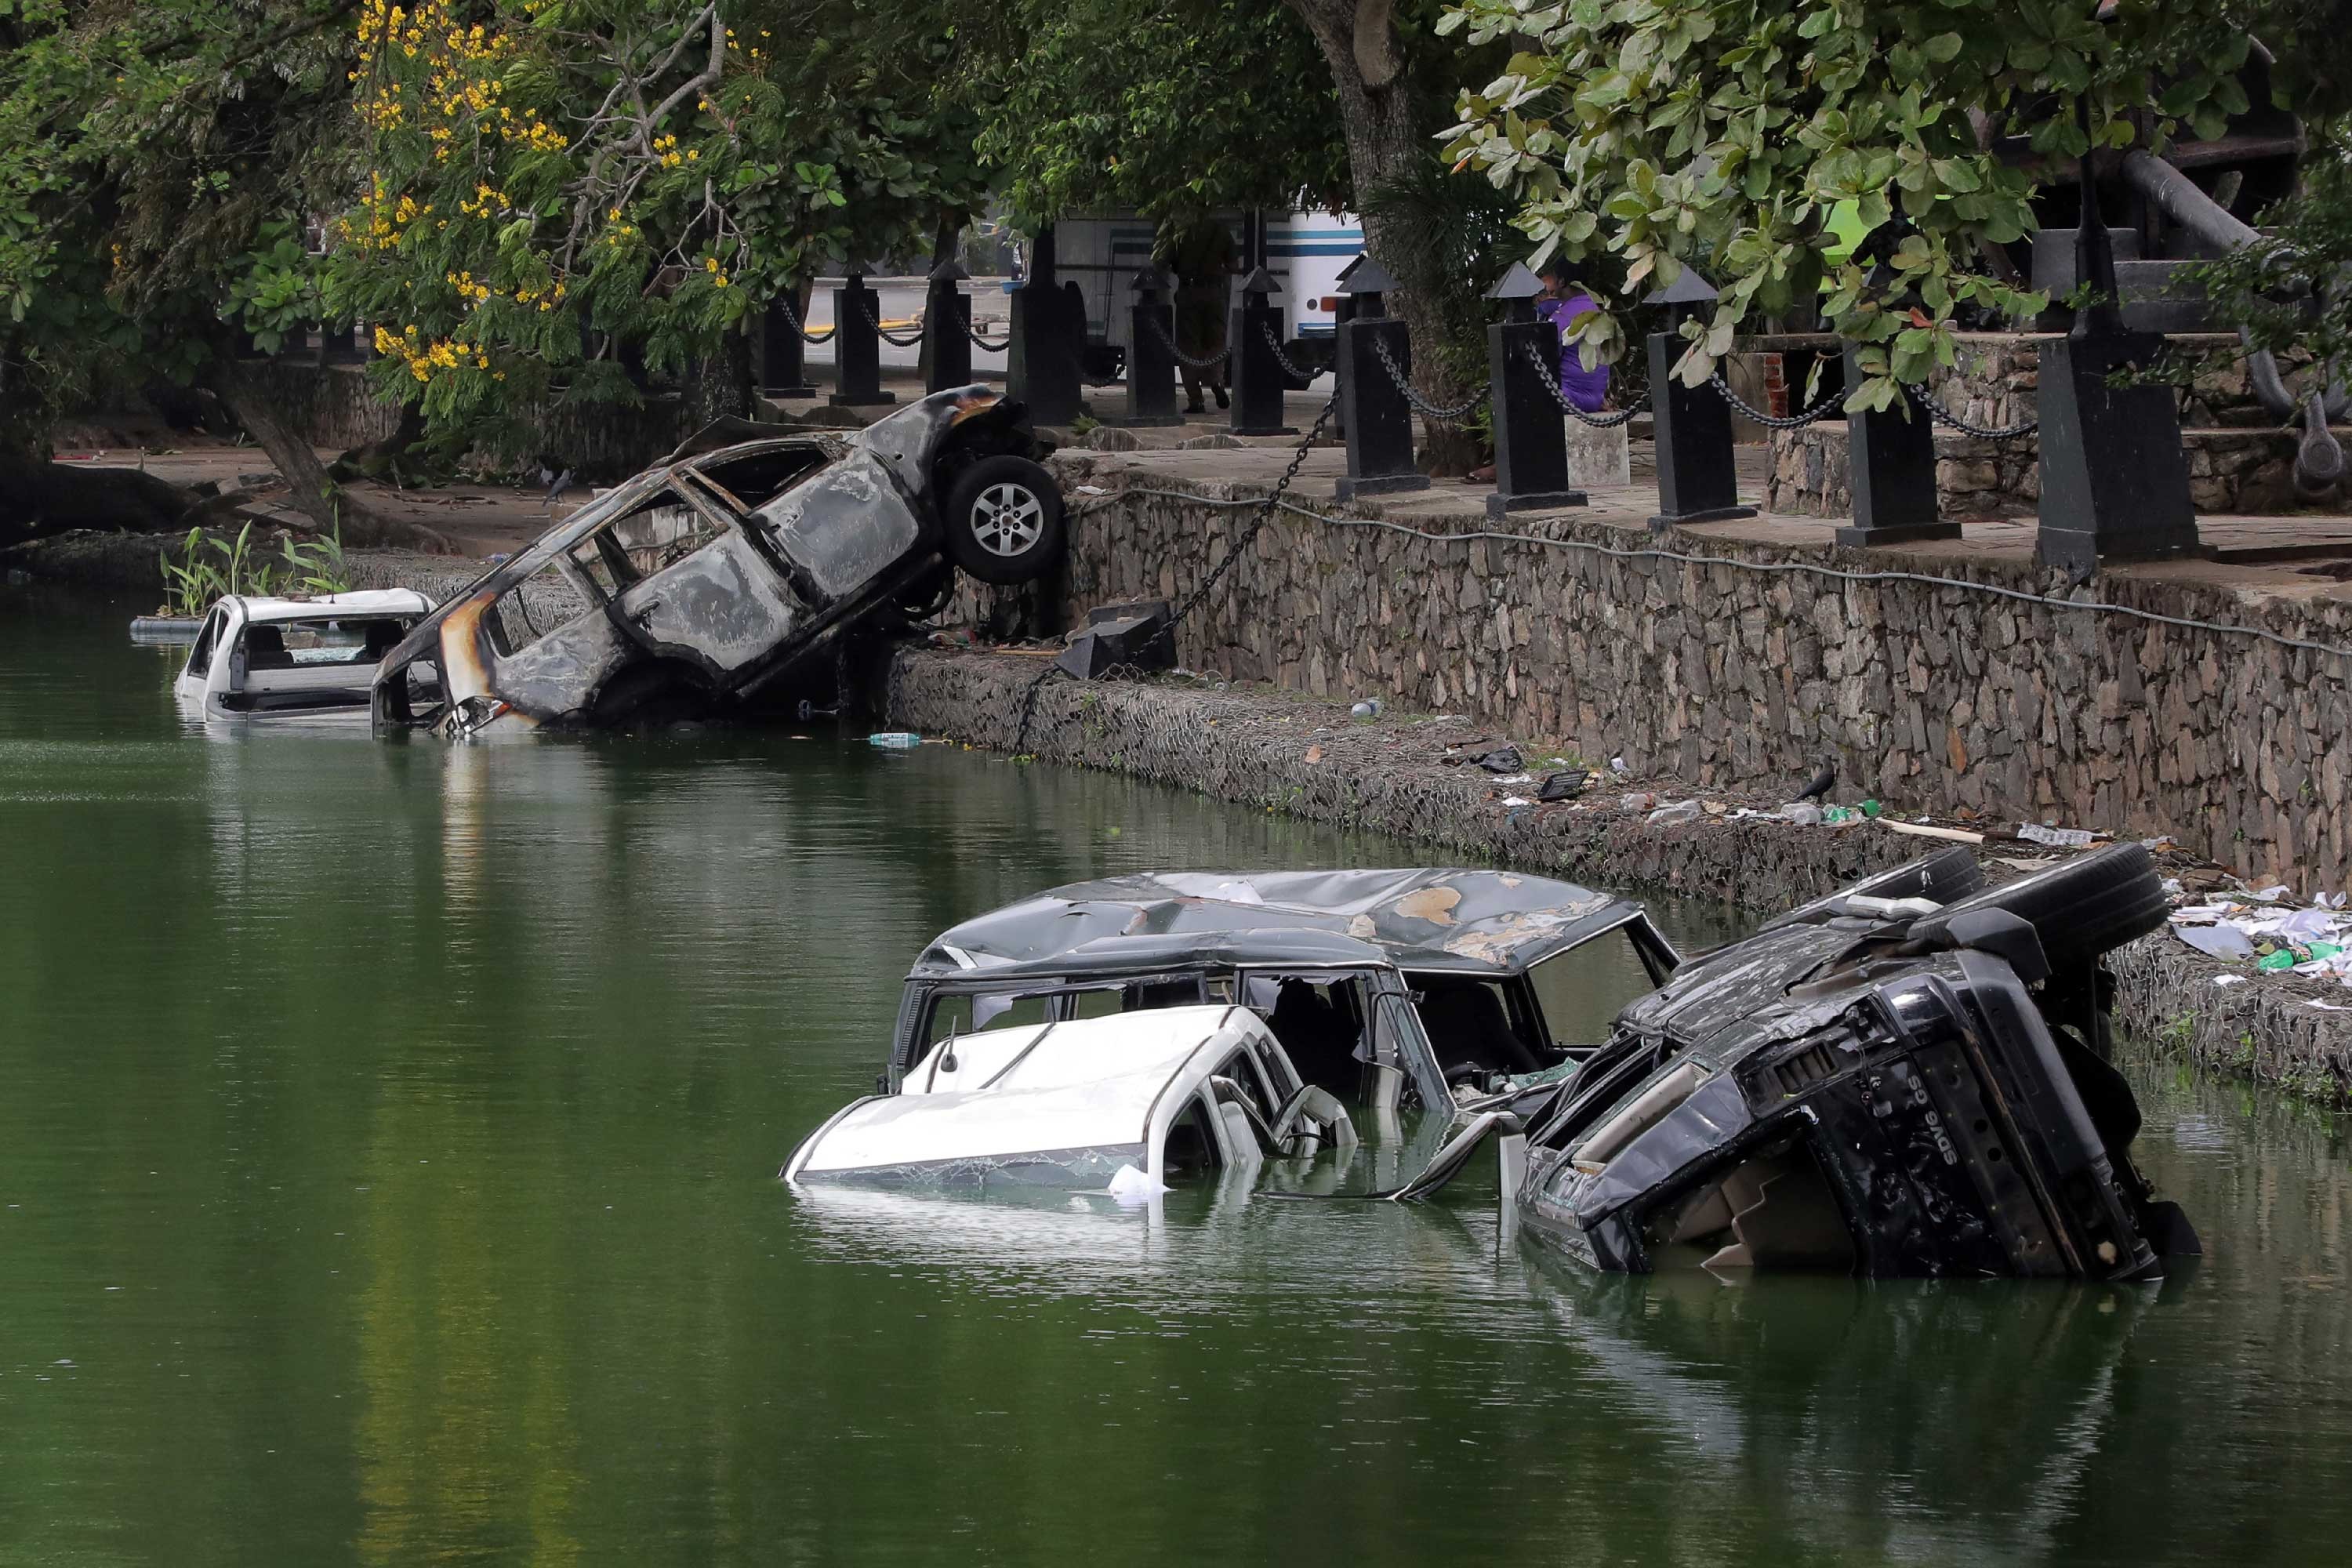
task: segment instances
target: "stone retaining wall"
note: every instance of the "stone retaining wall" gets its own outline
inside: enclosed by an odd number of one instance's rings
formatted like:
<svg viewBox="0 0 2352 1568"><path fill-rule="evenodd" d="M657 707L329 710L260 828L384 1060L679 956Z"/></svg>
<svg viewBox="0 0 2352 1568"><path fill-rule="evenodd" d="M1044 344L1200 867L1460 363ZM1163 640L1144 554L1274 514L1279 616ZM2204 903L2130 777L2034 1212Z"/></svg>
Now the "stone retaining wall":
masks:
<svg viewBox="0 0 2352 1568"><path fill-rule="evenodd" d="M1428 751L1412 743L1418 724L1394 712L1369 725L1350 724L1344 709L1274 695L1152 683L1035 681L1041 660L900 649L883 676L887 723L1061 764L1104 769L1354 828L1385 832L1477 859L1495 859L1612 888L1643 885L1725 900L1755 913L1773 912L1936 847L1870 825L1833 831L1753 818L1657 825L1617 809L1512 808L1497 805L1485 774L1402 760ZM2212 982L2231 969L2158 931L2109 955L2118 980L2117 1021L2147 1048L2178 1050L2206 1065L2339 1102L2352 1090L2352 1014L2312 1007L2312 997L2342 991L2276 975L2222 988Z"/></svg>
<svg viewBox="0 0 2352 1568"><path fill-rule="evenodd" d="M2295 438L2254 396L2233 334L2182 334L2169 340L2182 365L2196 367L2179 402L2189 455L2191 500L2200 512L2220 514L2263 514L2313 508L2294 491L2291 477ZM1940 405L1978 427L2004 428L2037 419L2039 347L2051 334L1958 333L1956 367L1935 377L1934 391ZM2032 514L2039 504L2039 439L2032 434L1999 442L1979 440L1943 426L1936 432L1939 503L1943 516L1957 520ZM1797 430L1771 432L1767 507L1776 513L1846 518L1853 514L1845 421L1832 418ZM2290 364L2286 374L2291 390L2306 384L2305 374ZM2335 512L2352 510L2352 496L2315 508Z"/></svg>
<svg viewBox="0 0 2352 1568"><path fill-rule="evenodd" d="M2191 502L2200 514L2263 515L2302 510L2352 510L2342 499L2315 508L2296 493L2291 475L2297 437L2292 432L2273 429L2184 429ZM2039 442L2032 434L2002 441L1981 440L1941 428L1935 435L1938 506L1943 518L1958 521L2036 513L2040 496ZM1803 428L1773 432L1765 507L1776 514L1850 518L1853 514L1846 420L1824 419ZM2339 431L2339 437L2352 445L2352 431Z"/></svg>
<svg viewBox="0 0 2352 1568"><path fill-rule="evenodd" d="M1283 513L1179 634L1185 668L1485 720L1700 786L1791 789L1834 758L1848 789L1909 808L2168 834L2203 855L2249 874L2322 889L2352 881L2352 728L2344 658L2242 636L2085 612L1932 582L1843 580L1828 571L1912 569L2039 598L2052 584L2026 563L1783 547L1678 532L1670 548L1715 558L1709 564L1658 558L1647 535L1622 525L1561 514L1511 521L1509 531L1583 549L1488 539L1425 538L1386 528L1333 525ZM1180 492L1092 498L1074 522L1070 565L1057 594L965 593L954 614L1050 629L1080 617L1086 605L1146 596L1179 600L1227 550L1254 510L1211 506L1228 489L1122 467L1116 456L1058 458L1066 483ZM2339 595L2242 593L2157 572L2114 572L2067 595L2339 647L2352 645L2352 605ZM1443 536L1490 528L1483 513L1413 514L1414 528Z"/></svg>

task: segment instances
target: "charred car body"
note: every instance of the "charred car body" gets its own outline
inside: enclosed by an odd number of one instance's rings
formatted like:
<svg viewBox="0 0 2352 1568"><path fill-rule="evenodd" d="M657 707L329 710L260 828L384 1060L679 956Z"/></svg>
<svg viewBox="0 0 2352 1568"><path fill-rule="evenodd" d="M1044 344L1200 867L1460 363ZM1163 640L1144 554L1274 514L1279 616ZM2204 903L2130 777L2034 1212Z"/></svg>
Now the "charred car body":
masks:
<svg viewBox="0 0 2352 1568"><path fill-rule="evenodd" d="M2158 1200L2126 1152L2140 1121L2130 1089L2107 1059L2109 992L2099 955L2163 923L2168 903L2146 850L2124 845L1988 891L1971 857L1958 851L1784 916L1754 936L1689 962L1657 992L1625 1010L1611 1040L1533 1122L1519 1213L1536 1233L1597 1268L1641 1271L1676 1266L1819 1268L1874 1276L2010 1275L2124 1279L2160 1275L2166 1256L2196 1251L2195 1237L2177 1206Z"/></svg>
<svg viewBox="0 0 2352 1568"><path fill-rule="evenodd" d="M1030 582L1056 567L1066 547L1061 499L1021 406L979 385L930 395L847 437L793 435L681 453L602 496L455 596L383 660L373 690L379 728L436 728L451 736L471 734L501 719L521 725L597 726L709 711L749 701L846 629L876 619L928 616L944 603L958 568L993 584Z"/></svg>

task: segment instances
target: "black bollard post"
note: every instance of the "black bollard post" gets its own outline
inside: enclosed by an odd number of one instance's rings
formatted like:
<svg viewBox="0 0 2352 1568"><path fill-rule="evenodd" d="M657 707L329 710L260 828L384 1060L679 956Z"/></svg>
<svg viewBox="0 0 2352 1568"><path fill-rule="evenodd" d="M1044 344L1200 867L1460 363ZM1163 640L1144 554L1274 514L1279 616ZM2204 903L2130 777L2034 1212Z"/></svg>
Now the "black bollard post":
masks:
<svg viewBox="0 0 2352 1568"><path fill-rule="evenodd" d="M814 398L819 390L808 381L805 368L804 343L791 300L798 299L797 286L791 286L789 300L770 302L763 310L760 342L761 362L760 383L763 396L778 399Z"/></svg>
<svg viewBox="0 0 2352 1568"><path fill-rule="evenodd" d="M1130 310L1126 400L1122 416L1106 423L1125 426L1156 426L1181 425L1184 421L1178 405L1177 364L1173 351L1173 323L1170 279L1155 265L1148 265L1137 272L1130 285L1136 296Z"/></svg>
<svg viewBox="0 0 2352 1568"><path fill-rule="evenodd" d="M324 363L331 364L348 364L363 363L369 356L367 350L362 347L355 323L345 321L340 327L330 327L324 330L323 349Z"/></svg>
<svg viewBox="0 0 2352 1568"><path fill-rule="evenodd" d="M1349 310L1337 327L1335 369L1347 453L1346 471L1334 486L1338 500L1429 489L1432 481L1414 467L1412 410L1380 360L1382 347L1402 373L1409 374L1409 348L1405 323L1385 316L1383 294L1395 281L1369 257L1350 268L1346 283Z"/></svg>
<svg viewBox="0 0 2352 1568"><path fill-rule="evenodd" d="M2116 307L2114 258L2088 157L2079 163L2084 210L2077 234L2079 276L2095 289L2095 303L2079 312L2066 339L2044 341L2040 355L2037 395L2041 476L2037 559L2085 581L2100 563L2184 558L2202 554L2173 393L2164 384L2112 387L2108 378L2118 371L2144 369L2163 351L2161 335L2126 330Z"/></svg>
<svg viewBox="0 0 2352 1568"><path fill-rule="evenodd" d="M849 268L843 287L834 291L836 389L827 401L835 406L866 406L896 403L895 395L882 390L879 380L878 298L866 284L863 269Z"/></svg>
<svg viewBox="0 0 2352 1568"><path fill-rule="evenodd" d="M1850 481L1853 516L1852 523L1836 530L1836 543L1856 547L1961 537L1960 524L1940 520L1937 485L1933 417L1916 399L1906 413L1901 408L1849 415ZM1850 345L1843 361L1847 388L1858 386L1864 375Z"/></svg>
<svg viewBox="0 0 2352 1568"><path fill-rule="evenodd" d="M928 274L922 348L926 391L933 394L971 384L971 300L959 286L969 275L950 254Z"/></svg>
<svg viewBox="0 0 2352 1568"><path fill-rule="evenodd" d="M1010 296L1010 344L1007 362L1008 395L1025 405L1034 424L1066 426L1086 412L1081 382L1085 326L1082 313L1075 324L1055 269L1054 229L1050 225L1032 239L1030 274Z"/></svg>
<svg viewBox="0 0 2352 1568"><path fill-rule="evenodd" d="M1281 287L1263 265L1255 267L1241 283L1241 302L1232 310L1228 348L1233 375L1230 433L1238 436L1290 435L1297 432L1283 423L1285 379L1276 356L1285 329L1283 310L1270 302Z"/></svg>
<svg viewBox="0 0 2352 1568"><path fill-rule="evenodd" d="M1675 524L1750 517L1756 509L1738 504L1730 415L1727 404L1710 384L1686 388L1671 373L1686 342L1672 330L1651 334L1647 341L1661 513L1649 519L1653 532L1663 532ZM1674 286L1649 296L1645 303L1666 305L1668 328L1676 325L1683 311L1716 302L1717 290L1692 268L1685 268Z"/></svg>
<svg viewBox="0 0 2352 1568"><path fill-rule="evenodd" d="M1515 263L1486 296L1505 304L1506 319L1487 329L1496 489L1485 502L1488 517L1500 518L1510 510L1587 505L1587 494L1569 485L1564 410L1557 394L1561 349L1557 327L1535 315L1534 301L1543 291L1543 283L1522 264Z"/></svg>

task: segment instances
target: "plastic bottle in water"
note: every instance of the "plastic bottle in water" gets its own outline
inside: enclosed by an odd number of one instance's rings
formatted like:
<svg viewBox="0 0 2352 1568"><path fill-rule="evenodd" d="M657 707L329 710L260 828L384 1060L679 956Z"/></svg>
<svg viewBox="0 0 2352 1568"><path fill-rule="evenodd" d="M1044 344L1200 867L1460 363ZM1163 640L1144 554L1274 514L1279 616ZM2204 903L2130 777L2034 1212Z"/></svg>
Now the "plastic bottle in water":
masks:
<svg viewBox="0 0 2352 1568"><path fill-rule="evenodd" d="M912 749L919 746L923 740L918 733L903 731L876 732L868 736L869 745L888 749Z"/></svg>

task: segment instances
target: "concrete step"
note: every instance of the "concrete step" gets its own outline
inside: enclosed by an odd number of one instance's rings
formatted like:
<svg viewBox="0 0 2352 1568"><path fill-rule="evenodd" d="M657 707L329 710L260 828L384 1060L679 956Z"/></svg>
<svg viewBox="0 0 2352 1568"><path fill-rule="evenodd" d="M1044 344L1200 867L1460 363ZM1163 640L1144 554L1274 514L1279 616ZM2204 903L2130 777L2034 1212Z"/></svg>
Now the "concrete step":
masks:
<svg viewBox="0 0 2352 1568"><path fill-rule="evenodd" d="M2193 260L2140 258L2137 234L2111 228L2108 236L2115 247L2116 281L2125 325L2138 330L2168 333L2212 331L2227 327L2214 316L2202 293L2185 275ZM2032 254L2032 285L2058 300L2074 289L2078 283L2075 229L2044 229L2036 236ZM2036 324L2045 330L2063 330L2072 322L2073 312L2054 305Z"/></svg>

